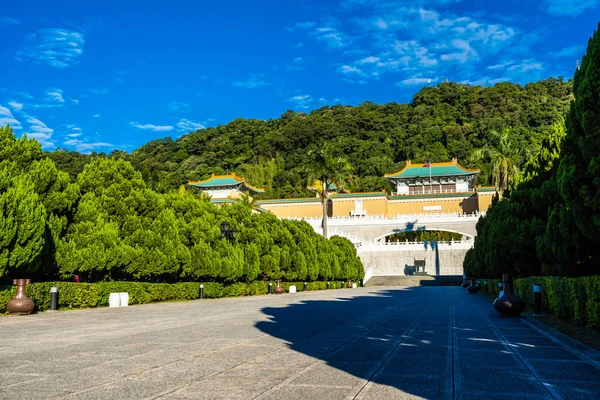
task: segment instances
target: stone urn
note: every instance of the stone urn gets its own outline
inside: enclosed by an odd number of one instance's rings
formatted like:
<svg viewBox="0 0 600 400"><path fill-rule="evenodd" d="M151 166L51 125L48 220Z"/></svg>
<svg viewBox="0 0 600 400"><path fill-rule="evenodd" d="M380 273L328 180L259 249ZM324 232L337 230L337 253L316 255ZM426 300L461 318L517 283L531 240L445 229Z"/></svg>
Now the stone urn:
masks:
<svg viewBox="0 0 600 400"><path fill-rule="evenodd" d="M467 289L470 294L474 294L478 292L480 289L478 285L474 282L472 280L471 284Z"/></svg>
<svg viewBox="0 0 600 400"><path fill-rule="evenodd" d="M517 316L525 310L525 302L514 294L513 285L513 279L511 274L503 274L503 295L495 300L493 304L495 309L503 316Z"/></svg>
<svg viewBox="0 0 600 400"><path fill-rule="evenodd" d="M280 285L280 280L277 280L277 285L275 289L274 288L274 293L277 294L281 294L285 293L285 289Z"/></svg>
<svg viewBox="0 0 600 400"><path fill-rule="evenodd" d="M34 303L31 299L27 297L26 292L26 285L30 283L30 279L13 279L13 285L17 286L16 294L15 297L8 301L6 308L10 315L25 315L29 314L33 311L34 307Z"/></svg>

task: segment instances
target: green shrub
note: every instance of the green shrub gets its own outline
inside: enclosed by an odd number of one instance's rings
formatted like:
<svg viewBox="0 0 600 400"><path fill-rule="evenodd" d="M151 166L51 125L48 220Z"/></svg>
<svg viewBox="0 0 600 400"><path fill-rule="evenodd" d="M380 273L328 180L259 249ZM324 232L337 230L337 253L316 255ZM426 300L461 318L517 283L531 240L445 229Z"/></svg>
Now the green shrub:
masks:
<svg viewBox="0 0 600 400"><path fill-rule="evenodd" d="M107 306L110 293L128 292L130 305L169 301L195 300L199 298L200 282L195 282L173 283L175 284L119 281L119 282L80 283L72 282L46 282L29 284L26 289L26 293L35 303L35 311L47 311L50 307L50 288L55 285L58 289L59 309L89 308L94 307ZM268 294L268 281L255 281L248 283L235 283L227 285L213 282L204 282L204 298L215 298L260 295ZM12 286L0 286L0 314L6 314L5 304L16 294L16 288ZM327 290L327 282L308 282L306 290ZM281 286L288 292L290 286L295 285L298 292L304 291L304 282L281 282ZM342 287L342 281L330 281L329 289L338 289ZM273 282L273 290L277 284Z"/></svg>
<svg viewBox="0 0 600 400"><path fill-rule="evenodd" d="M533 277L516 279L514 283L516 293L526 304L529 309L533 309L534 305L533 284L538 283L542 285L542 305L544 310L564 320L572 320L578 324L600 329L600 276L591 276L578 278L554 277ZM490 286L492 296L497 296L497 284ZM488 280L488 283L492 282L496 283L500 280Z"/></svg>

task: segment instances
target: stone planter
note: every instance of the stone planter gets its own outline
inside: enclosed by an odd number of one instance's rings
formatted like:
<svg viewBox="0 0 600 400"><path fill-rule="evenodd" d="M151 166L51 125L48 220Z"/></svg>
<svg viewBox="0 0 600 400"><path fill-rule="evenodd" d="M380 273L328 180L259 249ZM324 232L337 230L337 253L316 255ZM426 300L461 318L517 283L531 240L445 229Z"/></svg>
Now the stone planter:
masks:
<svg viewBox="0 0 600 400"><path fill-rule="evenodd" d="M16 294L14 298L8 301L6 308L10 315L25 315L29 314L33 311L34 307L34 303L31 299L27 297L26 292L26 285L30 283L30 279L13 279L13 285L17 286Z"/></svg>
<svg viewBox="0 0 600 400"><path fill-rule="evenodd" d="M517 316L525 310L525 302L513 293L513 279L511 274L503 274L503 294L495 300L493 304L495 309L503 316Z"/></svg>
<svg viewBox="0 0 600 400"><path fill-rule="evenodd" d="M469 293L474 294L478 292L480 288L473 282L471 284L467 289Z"/></svg>
<svg viewBox="0 0 600 400"><path fill-rule="evenodd" d="M352 281L350 280L348 280L347 284L347 288L352 288Z"/></svg>
<svg viewBox="0 0 600 400"><path fill-rule="evenodd" d="M275 294L281 294L285 293L285 289L284 288L280 286L280 280L277 280L277 285L275 289L274 290Z"/></svg>

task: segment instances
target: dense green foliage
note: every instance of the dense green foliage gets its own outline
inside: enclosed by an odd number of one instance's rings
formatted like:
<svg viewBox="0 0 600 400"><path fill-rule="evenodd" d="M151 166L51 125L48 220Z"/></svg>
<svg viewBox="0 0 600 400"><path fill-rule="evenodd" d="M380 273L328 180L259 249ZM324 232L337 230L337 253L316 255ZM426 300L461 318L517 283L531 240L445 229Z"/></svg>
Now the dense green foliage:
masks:
<svg viewBox="0 0 600 400"><path fill-rule="evenodd" d="M494 203L488 213L478 223L474 249L469 251L465 260L465 271L468 275L486 277L498 277L505 271L521 276L548 275L577 277L598 274L600 263L600 31L596 31L589 43L581 68L576 72L574 82L574 99L568 114L566 126L559 123L554 125L554 132L544 139L538 155L529 161L510 186L503 199Z"/></svg>
<svg viewBox="0 0 600 400"><path fill-rule="evenodd" d="M94 158L72 182L67 173L57 170L52 160L43 157L38 143L26 138L16 140L9 127L0 129L0 149L15 149L4 153L0 165L0 278L27 276L35 280L62 279L71 280L76 274L84 282L131 280L147 282L206 281L229 283L282 278L288 281L361 279L364 272L355 248L348 240L337 237L328 240L317 234L306 222L278 220L274 215L252 213L252 202L240 201L218 207L203 197L182 189L175 193L161 194L147 188L140 172L124 159ZM240 231L234 244L221 238L220 224L225 219Z"/></svg>
<svg viewBox="0 0 600 400"><path fill-rule="evenodd" d="M493 183L491 158L485 157L477 161L471 159L472 152L492 143L492 133L509 131L512 146L531 149L533 154L539 150L541 143L552 131L552 125L566 115L571 97L571 83L552 78L523 86L511 83L500 83L490 87L471 86L454 83L441 83L434 87L426 87L416 94L410 104L391 103L380 105L369 102L353 107L339 105L322 107L307 114L287 111L281 117L266 121L238 119L224 125L200 130L173 140L169 138L152 141L131 153L115 152L108 157L127 159L141 173L148 187L159 192L168 192L191 180L205 179L212 173L235 172L249 181L252 185L266 188L265 198L313 196L306 189L308 177L304 172L311 164L309 150L319 150L324 143L330 143L334 156L342 156L353 165L346 187L352 192L390 190L383 174L398 171L408 159L417 162L448 161L455 156L463 166L482 169L479 184ZM74 176L81 172L84 164L95 157L59 150L49 154L59 167ZM519 168L527 160L522 153L513 161Z"/></svg>
<svg viewBox="0 0 600 400"><path fill-rule="evenodd" d="M514 279L515 293L524 300L528 308L533 311L534 307L533 284L542 284L542 307L544 311L555 315L564 320L571 320L581 325L592 327L598 329L600 328L600 277L595 276L574 278L558 277L539 277ZM499 293L498 283L502 280L494 279L487 279L487 294L497 299ZM479 283L483 286L483 280Z"/></svg>
<svg viewBox="0 0 600 400"><path fill-rule="evenodd" d="M86 308L107 306L110 293L127 292L129 296L129 305L166 301L177 301L198 299L200 294L200 283L204 286L204 298L214 298L257 295L264 295L268 293L269 281L259 281L244 283L225 284L214 282L182 282L174 284L118 281L116 282L80 283L70 282L46 282L29 284L26 288L26 294L35 302L35 311L45 311L50 309L50 288L55 285L58 290L58 309ZM325 281L307 282L306 289L303 282L282 282L281 285L287 292L293 284L298 292L307 291L343 288L345 282L337 281L326 282ZM8 301L15 296L16 287L6 286L0 286L0 315L7 312L5 306ZM271 282L274 288L276 283Z"/></svg>

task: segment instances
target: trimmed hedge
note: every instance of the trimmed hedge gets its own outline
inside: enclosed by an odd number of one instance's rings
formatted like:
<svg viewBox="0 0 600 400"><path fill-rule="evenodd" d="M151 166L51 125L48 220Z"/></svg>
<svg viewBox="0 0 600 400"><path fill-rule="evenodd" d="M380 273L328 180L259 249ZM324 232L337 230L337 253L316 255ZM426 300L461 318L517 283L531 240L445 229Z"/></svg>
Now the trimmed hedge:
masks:
<svg viewBox="0 0 600 400"><path fill-rule="evenodd" d="M534 309L533 290L533 284L538 283L542 285L542 306L545 311L551 313L564 320L572 320L578 324L600 329L600 276L591 276L576 278L554 277L536 277L522 278L514 280L515 293L524 300L528 308ZM498 283L502 280L494 280L488 279L488 294L492 296L498 296Z"/></svg>
<svg viewBox="0 0 600 400"><path fill-rule="evenodd" d="M86 308L108 306L108 299L111 292L129 292L129 304L146 304L155 302L193 300L199 298L200 282L173 283L117 282L81 283L69 282L43 282L29 284L26 289L27 295L35 302L35 311L47 311L50 307L50 288L55 285L58 290L59 309ZM257 281L249 283L236 283L228 285L211 282L203 282L205 298L235 297L240 296L263 295L268 293L268 282L262 281ZM6 303L16 294L16 286L0 286L0 314L6 314ZM327 289L327 282L308 282L307 291ZM281 286L288 291L291 285L295 285L298 292L304 291L304 282L281 282ZM330 289L338 289L342 287L342 282L330 282ZM277 284L273 282L273 289Z"/></svg>
<svg viewBox="0 0 600 400"><path fill-rule="evenodd" d="M600 328L600 276L593 276L589 277L572 278L556 277L534 277L517 279L515 283L515 292L526 302L527 306L533 308L533 284L538 283L542 284L542 302L544 309L562 319L571 320L579 324L595 328Z"/></svg>

